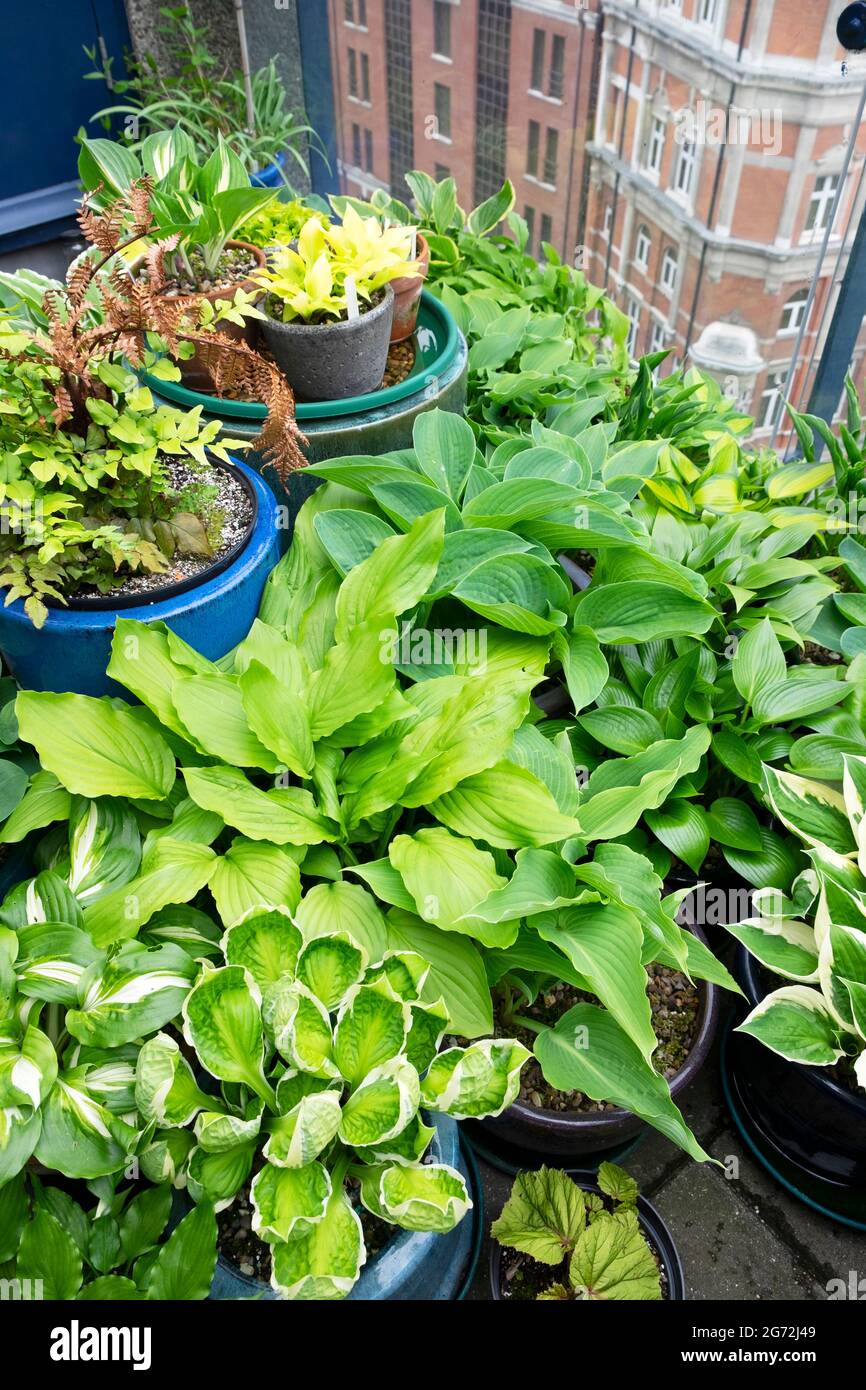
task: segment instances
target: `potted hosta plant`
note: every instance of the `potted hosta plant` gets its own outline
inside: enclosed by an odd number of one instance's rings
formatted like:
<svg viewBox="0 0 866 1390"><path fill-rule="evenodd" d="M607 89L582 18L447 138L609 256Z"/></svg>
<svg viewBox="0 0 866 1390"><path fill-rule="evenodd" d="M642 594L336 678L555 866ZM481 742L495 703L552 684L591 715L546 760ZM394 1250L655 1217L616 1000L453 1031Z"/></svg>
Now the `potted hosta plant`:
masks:
<svg viewBox="0 0 866 1390"><path fill-rule="evenodd" d="M426 239L421 232L416 232L416 242L414 259L418 265L416 273L397 277L390 283L394 296L394 307L390 342L399 343L411 337L415 331L424 283L429 270L430 258L430 249Z"/></svg>
<svg viewBox="0 0 866 1390"><path fill-rule="evenodd" d="M682 1266L671 1236L657 1210L639 1194L636 1182L621 1168L607 1161L599 1166L596 1184L578 1183L563 1170L544 1168L519 1174L500 1216L493 1224L490 1269L493 1300L622 1301L684 1300L685 1296Z"/></svg>
<svg viewBox="0 0 866 1390"><path fill-rule="evenodd" d="M0 497L3 514L0 573L6 603L0 613L0 648L18 682L31 687L104 691L112 621L119 608L167 619L216 657L238 640L250 625L266 574L279 554L276 501L259 475L230 459L231 440L219 439L219 422L200 425L199 414L157 405L130 368L150 357L147 339L181 357L195 347L218 377L238 373L271 399L271 419L265 430L276 468L300 464L292 395L284 380L245 345L199 326L189 302L169 295L162 259L171 242L148 253L148 276L134 281L117 263L124 240L145 238L152 229L148 181L133 186L114 210L96 214L85 203L79 220L95 250L71 267L67 287L46 291L36 322L8 321L0 335L0 363L6 406L0 418L0 439L9 462ZM170 362L159 362L153 370L177 374Z"/></svg>
<svg viewBox="0 0 866 1390"><path fill-rule="evenodd" d="M384 229L376 218L363 219L351 208L347 208L341 225L332 225L313 214L299 232L296 248L287 247L275 253L272 266L256 274L255 280L266 292L263 336L274 358L301 400L329 400L362 395L378 387L384 374L391 335L394 295L389 283L398 277L415 274L416 262L411 260L411 233L405 228Z"/></svg>
<svg viewBox="0 0 866 1390"><path fill-rule="evenodd" d="M751 1010L730 1038L730 1083L733 1108L766 1163L801 1195L843 1219L862 1225L866 1222L863 1194L866 1169L866 882L864 871L863 805L866 794L866 757L845 755L841 788L764 765L766 795L778 820L805 844L811 864L796 880L789 895L770 889L756 895L757 915L727 928L740 944L738 970Z"/></svg>

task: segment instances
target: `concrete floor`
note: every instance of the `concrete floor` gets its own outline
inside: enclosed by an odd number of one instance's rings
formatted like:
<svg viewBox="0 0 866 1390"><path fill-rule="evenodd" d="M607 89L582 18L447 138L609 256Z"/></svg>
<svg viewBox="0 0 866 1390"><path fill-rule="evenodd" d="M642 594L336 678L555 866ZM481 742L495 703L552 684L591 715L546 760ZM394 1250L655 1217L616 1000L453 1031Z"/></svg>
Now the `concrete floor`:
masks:
<svg viewBox="0 0 866 1390"><path fill-rule="evenodd" d="M866 1276L866 1235L824 1218L790 1196L753 1159L733 1125L722 1094L717 1040L708 1062L681 1100L682 1113L705 1149L738 1175L729 1177L720 1168L695 1163L656 1131L648 1129L638 1148L623 1163L661 1213L672 1232L683 1263L689 1300L758 1301L788 1300L827 1301L829 1280L842 1278L847 1284L851 1270ZM481 1162L487 1232L508 1196L513 1179ZM489 1239L486 1235L478 1270L468 1297L472 1300L489 1300Z"/></svg>

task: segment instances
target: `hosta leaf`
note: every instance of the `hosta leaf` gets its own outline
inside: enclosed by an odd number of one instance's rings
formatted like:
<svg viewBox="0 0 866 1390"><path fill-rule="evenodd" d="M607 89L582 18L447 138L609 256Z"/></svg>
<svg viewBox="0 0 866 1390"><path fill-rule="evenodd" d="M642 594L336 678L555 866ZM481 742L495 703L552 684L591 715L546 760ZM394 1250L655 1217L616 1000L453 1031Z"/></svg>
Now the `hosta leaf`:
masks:
<svg viewBox="0 0 866 1390"><path fill-rule="evenodd" d="M255 842L238 836L224 855L217 859L210 878L210 887L222 922L229 927L254 907L283 906L293 912L300 898L300 875L297 863L280 846Z"/></svg>
<svg viewBox="0 0 866 1390"><path fill-rule="evenodd" d="M499 848L517 848L555 843L580 833L579 823L574 817L563 815L547 787L530 770L508 761L502 761L490 769L463 780L453 790L430 803L430 813L452 830Z"/></svg>
<svg viewBox="0 0 866 1390"><path fill-rule="evenodd" d="M166 1033L160 1033L143 1044L138 1057L135 1084L135 1104L144 1118L161 1126L180 1126L188 1124L197 1111L213 1104L212 1098L206 1097L196 1083L190 1066L184 1057L176 1040Z"/></svg>
<svg viewBox="0 0 866 1390"><path fill-rule="evenodd" d="M579 596L575 608L575 621L585 627L591 628L601 643L642 642L669 637L699 636L708 631L718 615L708 602L670 586L647 580L637 580L618 583L592 585Z"/></svg>
<svg viewBox="0 0 866 1390"><path fill-rule="evenodd" d="M493 1025L491 996L481 956L471 940L452 933L444 933L405 911L392 910L387 917L390 942L396 948L417 951L430 966L422 997L430 1001L442 996L448 1012L451 1027L462 1036L473 1038L491 1033Z"/></svg>
<svg viewBox="0 0 866 1390"><path fill-rule="evenodd" d="M339 1132L342 1142L350 1146L361 1146L384 1143L400 1134L414 1117L418 1109L420 1094L420 1085L417 1070L403 1057L393 1057L368 1073L343 1106Z"/></svg>
<svg viewBox="0 0 866 1390"><path fill-rule="evenodd" d="M168 796L175 779L175 761L168 744L160 734L143 723L132 710L115 708L107 698L97 699L83 695L42 692L20 692L15 705L21 739L36 748L43 768L53 773L68 791L89 797L126 796L160 800Z"/></svg>
<svg viewBox="0 0 866 1390"><path fill-rule="evenodd" d="M519 1042L487 1039L464 1048L451 1048L441 1053L433 1060L421 1086L421 1103L428 1108L450 1114L457 1119L477 1118L500 1115L516 1098L519 1090L521 1069L531 1053Z"/></svg>
<svg viewBox="0 0 866 1390"><path fill-rule="evenodd" d="M333 1300L345 1298L356 1282L366 1257L360 1220L341 1188L331 1193L323 1215L308 1232L288 1242L277 1243L273 1248L272 1285L283 1298L305 1300Z"/></svg>
<svg viewBox="0 0 866 1390"><path fill-rule="evenodd" d="M71 805L71 796L53 773L41 770L31 776L27 789L7 819L0 834L0 843L19 843L32 831L68 817Z"/></svg>
<svg viewBox="0 0 866 1390"><path fill-rule="evenodd" d="M158 911L170 904L187 902L210 881L220 862L212 850L204 845L165 838L157 842L142 863L140 875L129 882L103 895L85 911L85 926L97 945L105 947L132 936Z"/></svg>
<svg viewBox="0 0 866 1390"><path fill-rule="evenodd" d="M352 1086L359 1086L372 1071L390 1061L403 1051L411 1022L408 1005L384 981L376 984L361 986L349 997L339 1015L334 1034L334 1058L342 1076Z"/></svg>
<svg viewBox="0 0 866 1390"><path fill-rule="evenodd" d="M579 712L594 701L604 687L609 675L609 669L595 633L588 627L574 626L569 633L557 633L554 637L553 652L563 667L563 675L575 712Z"/></svg>
<svg viewBox="0 0 866 1390"><path fill-rule="evenodd" d="M360 715L373 711L384 702L395 686L395 670L390 660L391 642L396 633L392 620L377 607L377 615L368 622L356 622L344 640L336 643L328 652L322 667L311 679L308 697L312 738L317 740L329 735Z"/></svg>
<svg viewBox="0 0 866 1390"><path fill-rule="evenodd" d="M183 739L188 739L189 735L176 710L172 698L172 686L174 681L193 672L207 670L212 665L185 644L161 622L143 623L118 617L113 635L107 674L130 691L156 715L162 725Z"/></svg>
<svg viewBox="0 0 866 1390"><path fill-rule="evenodd" d="M130 941L103 966L96 965L89 968L81 1008L67 1011L66 1028L80 1043L97 1047L115 1047L145 1036L167 1024L177 1015L198 971L197 963L180 947L169 945L151 948Z"/></svg>
<svg viewBox="0 0 866 1390"><path fill-rule="evenodd" d="M86 1080L81 1067L72 1072L61 1073L42 1110L42 1128L35 1149L36 1158L47 1167L73 1178L92 1178L114 1173L124 1166L138 1138L137 1132L93 1099L86 1088Z"/></svg>
<svg viewBox="0 0 866 1390"><path fill-rule="evenodd" d="M37 1208L33 1218L25 1225L17 1255L16 1276L19 1280L40 1281L42 1298L54 1300L70 1300L76 1297L82 1281L82 1256L72 1238L53 1215L43 1208Z"/></svg>
<svg viewBox="0 0 866 1390"><path fill-rule="evenodd" d="M307 942L324 935L344 935L364 949L370 964L379 963L388 948L388 935L385 919L374 898L360 885L340 881L334 883L317 885L306 892L295 913L295 921ZM372 868L370 864L358 867L357 872ZM372 887L376 888L376 882L368 878ZM390 863L386 860L384 864L390 870Z"/></svg>
<svg viewBox="0 0 866 1390"><path fill-rule="evenodd" d="M739 638L731 668L733 679L738 691L749 704L754 704L755 698L764 690L786 680L786 663L784 654L769 619L765 618Z"/></svg>
<svg viewBox="0 0 866 1390"><path fill-rule="evenodd" d="M282 761L252 733L244 706L241 679L215 673L180 676L172 685L172 700L189 738L204 752L236 767L260 768L270 772L279 772Z"/></svg>
<svg viewBox="0 0 866 1390"><path fill-rule="evenodd" d="M300 777L309 777L314 761L309 710L306 701L258 660L252 659L240 677L241 699L251 730L261 743L286 765L291 772Z"/></svg>
<svg viewBox="0 0 866 1390"><path fill-rule="evenodd" d="M645 814L646 824L666 847L697 874L709 850L710 834L706 814L700 806L684 799L674 799L667 802L658 810L648 810Z"/></svg>
<svg viewBox="0 0 866 1390"><path fill-rule="evenodd" d="M270 990L265 1004L264 1015L266 1026L277 1050L290 1066L318 1078L329 1080L338 1077L338 1071L332 1055L333 1039L329 1014L319 999L301 982L283 977L275 987Z"/></svg>
<svg viewBox="0 0 866 1390"><path fill-rule="evenodd" d="M217 1254L217 1227L213 1210L206 1204L200 1204L184 1217L161 1248L148 1273L145 1290L148 1300L203 1300L208 1296L213 1278Z"/></svg>
<svg viewBox="0 0 866 1390"><path fill-rule="evenodd" d="M792 918L748 918L736 923L725 924L727 930L748 949L751 954L771 971L786 978L802 983L816 982L818 977L818 953L814 930L804 923Z"/></svg>
<svg viewBox="0 0 866 1390"><path fill-rule="evenodd" d="M303 947L297 965L297 976L323 1004L327 1010L334 1011L349 989L363 978L367 962L366 953L347 938L336 936L319 936Z"/></svg>
<svg viewBox="0 0 866 1390"><path fill-rule="evenodd" d="M365 1207L376 1215L405 1229L443 1234L453 1229L463 1218L472 1205L465 1181L460 1173L444 1164L408 1164L400 1163L367 1168L361 1175L361 1200Z"/></svg>
<svg viewBox="0 0 866 1390"><path fill-rule="evenodd" d="M515 870L510 880L502 887L492 892L486 900L473 908L473 915L488 921L498 922L518 919L565 906L574 901L580 890L575 881L575 870L558 854L545 850L526 848L517 851Z"/></svg>
<svg viewBox="0 0 866 1390"><path fill-rule="evenodd" d="M385 540L369 558L354 568L342 583L337 597L335 639L339 643L345 641L355 627L381 617L398 617L419 602L433 581L440 558L444 536L444 512L439 509L417 519L406 534Z"/></svg>
<svg viewBox="0 0 866 1390"><path fill-rule="evenodd" d="M824 845L838 853L848 854L857 847L850 827L844 798L825 784L805 779L795 774L778 770L765 763L764 773L767 796L772 809L782 823L809 846Z"/></svg>
<svg viewBox="0 0 866 1390"><path fill-rule="evenodd" d="M330 1089L301 1097L292 1110L269 1122L270 1135L263 1151L264 1159L278 1167L301 1168L313 1162L337 1134L341 1120L340 1094Z"/></svg>
<svg viewBox="0 0 866 1390"><path fill-rule="evenodd" d="M447 411L437 409L423 412L416 417L413 429L413 444L419 468L436 486L444 491L455 501L459 499L470 468L474 462L476 449L474 432L468 422L460 415Z"/></svg>
<svg viewBox="0 0 866 1390"><path fill-rule="evenodd" d="M260 1008L261 996L251 976L239 966L227 966L205 973L190 992L183 1006L184 1032L203 1066L219 1080L242 1083L267 1101L272 1093L264 1074L265 1047Z"/></svg>
<svg viewBox="0 0 866 1390"><path fill-rule="evenodd" d="M269 909L253 908L226 930L222 944L227 964L240 966L248 970L261 991L286 975L294 977L302 942L301 932L292 920L287 908L276 907Z"/></svg>
<svg viewBox="0 0 866 1390"><path fill-rule="evenodd" d="M336 837L336 827L327 817L323 816L310 792L296 787L275 787L268 791L259 790L239 769L226 766L183 768L182 772L190 797L205 810L219 811L230 824L251 840L266 840L278 845L289 844L297 845L316 844Z"/></svg>
<svg viewBox="0 0 866 1390"><path fill-rule="evenodd" d="M839 1039L839 1024L833 1016L819 991L802 985L785 986L769 994L754 1008L737 1030L753 1037L776 1053L790 1061L814 1065L831 1065L845 1054Z"/></svg>
<svg viewBox="0 0 866 1390"><path fill-rule="evenodd" d="M516 932L516 924L490 924L472 917L472 909L507 882L496 871L493 855L477 848L471 840L460 838L441 828L433 828L395 837L389 847L389 857L415 900L416 908L421 918L447 930L475 936L486 945L499 947L509 944Z"/></svg>

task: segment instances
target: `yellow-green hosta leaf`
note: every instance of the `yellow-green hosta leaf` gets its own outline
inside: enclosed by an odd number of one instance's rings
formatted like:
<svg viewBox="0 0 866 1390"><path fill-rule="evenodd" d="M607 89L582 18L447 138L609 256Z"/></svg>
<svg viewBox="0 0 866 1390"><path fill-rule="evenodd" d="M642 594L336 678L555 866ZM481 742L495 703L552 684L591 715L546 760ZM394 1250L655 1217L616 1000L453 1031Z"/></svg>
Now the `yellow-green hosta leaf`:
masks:
<svg viewBox="0 0 866 1390"><path fill-rule="evenodd" d="M80 1008L67 1011L65 1028L82 1044L97 1047L116 1047L152 1033L176 1017L198 971L198 964L181 948L170 944L150 949L137 942L128 942L103 966L96 964L90 967L80 986L81 999Z"/></svg>
<svg viewBox="0 0 866 1390"><path fill-rule="evenodd" d="M298 777L308 778L315 762L310 723L310 713L304 698L294 689L276 676L257 659L252 659L239 678L243 707L253 734Z"/></svg>
<svg viewBox="0 0 866 1390"><path fill-rule="evenodd" d="M195 1137L201 1149L208 1153L224 1153L234 1149L239 1145L251 1143L258 1135L261 1129L262 1114L260 1101L256 1112L248 1118L205 1109L196 1116L194 1127Z"/></svg>
<svg viewBox="0 0 866 1390"><path fill-rule="evenodd" d="M71 796L53 773L39 770L31 776L27 790L4 824L0 836L0 843L18 843L34 830L43 828L53 822L67 819L71 808Z"/></svg>
<svg viewBox="0 0 866 1390"><path fill-rule="evenodd" d="M322 935L344 935L364 949L371 964L379 964L388 949L388 937L385 919L373 896L359 885L339 881L333 883L316 885L305 894L295 913L295 921L307 943Z"/></svg>
<svg viewBox="0 0 866 1390"><path fill-rule="evenodd" d="M189 734L178 716L172 698L172 685L175 680L198 671L213 669L212 665L169 630L163 622L145 623L118 617L115 625L107 674L130 691L156 715L162 725L181 738L188 740Z"/></svg>
<svg viewBox="0 0 866 1390"><path fill-rule="evenodd" d="M605 1212L598 1214L579 1237L569 1264L569 1279L577 1300L658 1301L662 1298L659 1267L648 1243L640 1228L637 1215L629 1210L613 1213Z"/></svg>
<svg viewBox="0 0 866 1390"><path fill-rule="evenodd" d="M743 944L753 956L774 973L799 983L816 983L818 978L818 951L814 930L805 923L792 918L752 917L733 923L724 924L727 931Z"/></svg>
<svg viewBox="0 0 866 1390"><path fill-rule="evenodd" d="M417 951L430 966L423 993L425 999L431 1002L440 996L444 1000L452 1029L464 1037L474 1038L489 1034L493 1027L491 995L481 954L471 939L444 932L423 922L411 912L395 909L388 913L389 939L396 948Z"/></svg>
<svg viewBox="0 0 866 1390"><path fill-rule="evenodd" d="M336 1300L345 1298L357 1281L366 1256L360 1219L341 1188L331 1193L322 1216L308 1232L290 1241L276 1243L272 1249L273 1265L271 1283L281 1298L295 1300Z"/></svg>
<svg viewBox="0 0 866 1390"><path fill-rule="evenodd" d="M358 1086L376 1068L391 1060L403 1051L411 1023L410 1006L396 994L386 980L360 986L347 999L339 1015L334 1034L334 1058L340 1073L351 1086Z"/></svg>
<svg viewBox="0 0 866 1390"><path fill-rule="evenodd" d="M196 1203L218 1205L222 1207L229 1205L249 1178L256 1151L256 1143L249 1143L216 1153L209 1153L198 1145L192 1150L187 1163L187 1183L189 1194Z"/></svg>
<svg viewBox="0 0 866 1390"><path fill-rule="evenodd" d="M447 1164L397 1164L373 1166L361 1173L361 1202L372 1213L405 1229L443 1234L454 1229L473 1205L462 1175Z"/></svg>
<svg viewBox="0 0 866 1390"><path fill-rule="evenodd" d="M253 1181L251 1189L253 1208L252 1228L262 1239L274 1244L297 1239L307 1233L311 1227L323 1219L331 1192L330 1173L319 1163L313 1162L301 1167L277 1167L269 1163L262 1168Z"/></svg>
<svg viewBox="0 0 866 1390"><path fill-rule="evenodd" d="M177 1042L168 1034L162 1032L144 1043L139 1053L136 1069L135 1088L135 1105L144 1118L161 1126L182 1126L187 1124L199 1110L213 1106L213 1098L205 1095L197 1085L190 1066L184 1057Z"/></svg>
<svg viewBox="0 0 866 1390"><path fill-rule="evenodd" d="M471 840L457 837L446 830L437 827L395 837L389 847L389 857L393 867L398 871L415 902L418 913L423 919L444 929L477 937L484 945L502 947L510 944L516 934L517 923L492 924L472 917L472 909L483 902L495 891L505 886L506 880L497 873L493 855L477 848Z"/></svg>
<svg viewBox="0 0 866 1390"><path fill-rule="evenodd" d="M575 866L573 871L578 881L585 883L621 906L632 910L642 923L644 938L643 960L658 959L650 950L653 943L670 953L678 969L688 973L687 950L680 927L675 923L673 912L661 902L662 881L655 873L649 860L621 843L601 843L596 849L593 860Z"/></svg>
<svg viewBox="0 0 866 1390"><path fill-rule="evenodd" d="M177 1187L185 1178L184 1171L194 1144L194 1138L190 1131L183 1129L164 1129L156 1132L152 1141L139 1151L137 1155L143 1176L150 1182L157 1184L165 1183Z"/></svg>
<svg viewBox="0 0 866 1390"><path fill-rule="evenodd" d="M333 1055L333 1037L328 1011L317 997L300 981L293 981L284 976L267 994L264 1013L265 1024L277 1050L290 1066L316 1077L327 1079L337 1078L339 1074Z"/></svg>
<svg viewBox="0 0 866 1390"><path fill-rule="evenodd" d="M396 674L391 655L396 629L391 618L378 609L377 616L367 622L357 622L343 640L335 643L327 653L322 668L311 678L308 697L310 728L313 739L319 740L333 733L359 716L373 712L395 689Z"/></svg>
<svg viewBox="0 0 866 1390"><path fill-rule="evenodd" d="M782 823L810 847L823 845L838 853L849 854L857 848L849 822L845 799L837 792L823 783L806 779L764 764L764 776L767 795L772 809Z"/></svg>
<svg viewBox="0 0 866 1390"><path fill-rule="evenodd" d="M360 983L366 970L367 958L365 951L344 936L320 936L305 945L301 952L297 966L297 976L323 1004L328 1011L334 1011L352 985Z"/></svg>
<svg viewBox="0 0 866 1390"><path fill-rule="evenodd" d="M249 971L261 991L286 975L294 977L303 937L286 907L264 908L254 907L226 930L221 943L227 963L241 966Z"/></svg>
<svg viewBox="0 0 866 1390"><path fill-rule="evenodd" d="M206 1070L219 1080L242 1083L267 1101L273 1094L264 1074L265 1044L261 1013L261 994L251 976L240 966L226 966L203 974L186 999L183 1006L184 1034Z"/></svg>
<svg viewBox="0 0 866 1390"><path fill-rule="evenodd" d="M297 864L285 850L276 845L257 842L238 836L223 856L217 858L209 883L222 922L227 926L233 925L253 908L283 906L292 911L297 907L300 897L300 872Z"/></svg>
<svg viewBox="0 0 866 1390"><path fill-rule="evenodd" d="M403 1131L417 1113L420 1096L420 1085L417 1071L403 1056L396 1056L370 1071L343 1106L339 1134L343 1143L351 1146L381 1144L393 1139Z"/></svg>
<svg viewBox="0 0 866 1390"><path fill-rule="evenodd" d="M767 494L774 501L790 497L798 497L814 490L834 477L834 468L832 460L821 463L807 462L787 464L771 475L767 485Z"/></svg>
<svg viewBox="0 0 866 1390"><path fill-rule="evenodd" d="M577 819L562 814L553 796L544 783L529 770L512 762L502 761L491 768L463 780L452 790L430 804L430 812L452 830L499 848L537 847L561 841L581 833Z"/></svg>
<svg viewBox="0 0 866 1390"><path fill-rule="evenodd" d="M539 1263L557 1266L574 1247L586 1225L586 1209L583 1190L566 1172L544 1166L538 1170L518 1173L510 1195L499 1217L491 1226L491 1234L499 1244L528 1254Z"/></svg>
<svg viewBox="0 0 866 1390"><path fill-rule="evenodd" d="M310 792L296 787L277 787L264 791L255 786L239 768L225 766L181 769L190 797L203 809L220 813L226 821L249 839L265 841L278 845L288 844L299 845L316 844L335 839L338 833L336 825L321 813Z"/></svg>
<svg viewBox="0 0 866 1390"><path fill-rule="evenodd" d="M812 1065L831 1065L845 1054L839 1038L840 1026L820 992L802 985L791 985L768 994L736 1029L753 1037L779 1055L790 1061Z"/></svg>
<svg viewBox="0 0 866 1390"><path fill-rule="evenodd" d="M292 1109L268 1123L269 1137L262 1154L269 1163L279 1167L299 1168L311 1163L330 1143L337 1133L342 1118L339 1091L325 1090L303 1096Z"/></svg>
<svg viewBox="0 0 866 1390"><path fill-rule="evenodd" d="M207 845L165 838L156 842L143 861L138 877L103 895L85 911L85 926L97 945L104 947L133 936L158 911L170 904L187 902L209 882L221 861Z"/></svg>
<svg viewBox="0 0 866 1390"><path fill-rule="evenodd" d="M336 606L335 642L344 642L356 627L379 618L393 619L417 604L433 583L443 546L445 515L443 508L418 518L405 534L384 540L369 557L353 569L340 585Z"/></svg>
<svg viewBox="0 0 866 1390"><path fill-rule="evenodd" d="M21 691L15 702L20 738L36 748L43 768L53 773L68 791L88 797L115 796L161 800L169 795L175 780L175 761L167 741L131 709L118 709L106 698L96 699L85 695Z"/></svg>
<svg viewBox="0 0 866 1390"><path fill-rule="evenodd" d="M575 879L575 869L557 853L543 849L525 848L517 851L515 872L505 885L491 893L487 899L473 908L472 915L487 921L499 922L529 917L537 913L554 910L574 902L582 891Z"/></svg>
<svg viewBox="0 0 866 1390"><path fill-rule="evenodd" d="M240 679L218 673L181 676L173 682L171 690L172 701L189 739L204 752L236 767L258 768L271 772L280 771L282 761L258 739L251 729L244 705Z"/></svg>
<svg viewBox="0 0 866 1390"><path fill-rule="evenodd" d="M452 1115L455 1119L480 1118L499 1115L515 1100L519 1091L521 1069L531 1054L517 1041L488 1039L463 1048L451 1048L439 1054L431 1064L421 1088L421 1103L428 1108Z"/></svg>

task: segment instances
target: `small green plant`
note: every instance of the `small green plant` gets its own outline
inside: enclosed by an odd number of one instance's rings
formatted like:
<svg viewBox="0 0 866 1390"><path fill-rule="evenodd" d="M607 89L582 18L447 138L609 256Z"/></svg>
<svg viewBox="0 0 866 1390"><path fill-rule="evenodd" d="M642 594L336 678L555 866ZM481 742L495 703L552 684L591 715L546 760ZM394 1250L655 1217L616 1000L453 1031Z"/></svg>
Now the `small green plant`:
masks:
<svg viewBox="0 0 866 1390"><path fill-rule="evenodd" d="M562 1170L546 1168L519 1174L501 1215L493 1224L490 1232L501 1246L526 1254L539 1265L549 1267L552 1281L533 1294L537 1300L572 1300L659 1301L662 1297L659 1263L640 1225L637 1210L638 1185L624 1170L611 1163L602 1163L598 1171L599 1193L584 1190ZM502 1288L506 1296L532 1297L536 1281L524 1271L516 1271L513 1286L503 1279Z"/></svg>
<svg viewBox="0 0 866 1390"><path fill-rule="evenodd" d="M316 201L313 196L309 200L277 201L269 204L260 212L254 215L244 226L244 237L251 243L264 249L288 246L296 241L302 229L313 215L325 224L330 223L326 203L317 209L313 205Z"/></svg>

